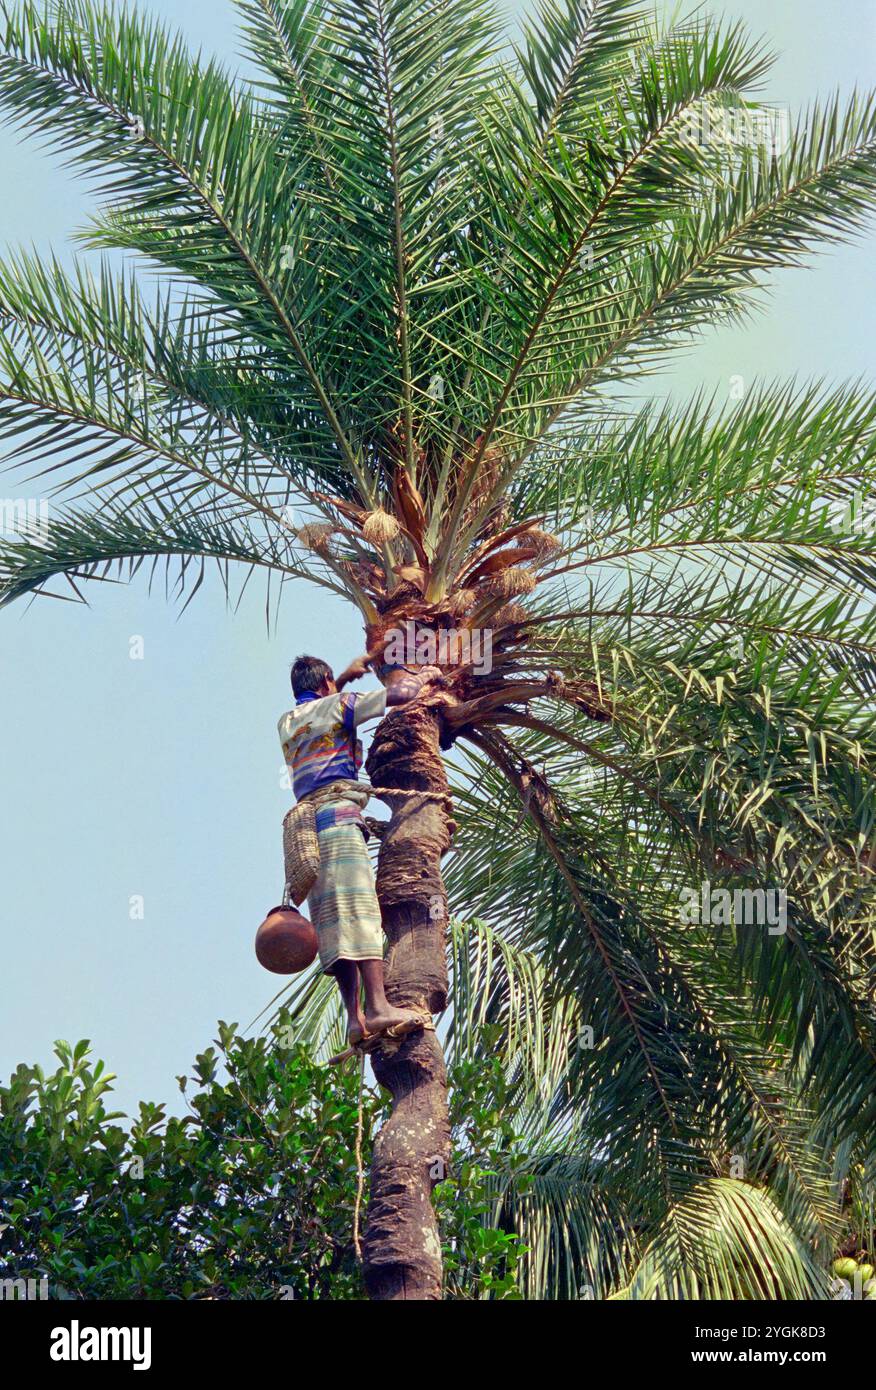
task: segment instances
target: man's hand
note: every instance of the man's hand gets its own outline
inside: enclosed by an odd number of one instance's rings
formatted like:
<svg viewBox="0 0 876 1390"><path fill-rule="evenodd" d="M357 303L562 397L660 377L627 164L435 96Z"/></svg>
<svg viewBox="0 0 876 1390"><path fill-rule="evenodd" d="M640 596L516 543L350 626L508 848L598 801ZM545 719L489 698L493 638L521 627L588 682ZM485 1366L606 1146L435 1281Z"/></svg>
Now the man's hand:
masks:
<svg viewBox="0 0 876 1390"><path fill-rule="evenodd" d="M336 686L339 691L351 682L362 678L368 669L368 654L353 660L348 666L336 679Z"/></svg>
<svg viewBox="0 0 876 1390"><path fill-rule="evenodd" d="M409 703L417 697L423 688L431 682L444 683L444 678L439 668L435 666L424 666L413 672L403 667L398 676L387 683L387 706L393 706Z"/></svg>

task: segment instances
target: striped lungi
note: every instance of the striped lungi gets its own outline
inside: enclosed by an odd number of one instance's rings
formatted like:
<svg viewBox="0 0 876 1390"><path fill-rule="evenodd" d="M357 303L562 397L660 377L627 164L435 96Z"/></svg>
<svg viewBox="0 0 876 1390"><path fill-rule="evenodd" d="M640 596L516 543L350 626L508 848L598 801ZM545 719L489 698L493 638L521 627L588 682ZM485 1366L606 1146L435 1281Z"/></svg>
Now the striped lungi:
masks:
<svg viewBox="0 0 876 1390"><path fill-rule="evenodd" d="M380 910L375 888L373 871L367 849L360 807L351 801L339 800L320 807L316 813L316 827L319 844L320 862L318 877L308 897L309 914L317 934L320 963L324 972L330 972L338 960L383 959L384 943Z"/></svg>

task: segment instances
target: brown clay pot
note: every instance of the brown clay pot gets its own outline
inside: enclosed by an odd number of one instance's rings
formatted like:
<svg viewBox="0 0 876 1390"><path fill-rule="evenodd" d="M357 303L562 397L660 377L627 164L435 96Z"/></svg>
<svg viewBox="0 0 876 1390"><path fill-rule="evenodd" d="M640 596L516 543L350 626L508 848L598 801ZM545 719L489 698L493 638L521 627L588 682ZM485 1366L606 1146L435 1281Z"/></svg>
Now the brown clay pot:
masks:
<svg viewBox="0 0 876 1390"><path fill-rule="evenodd" d="M312 923L294 907L281 905L271 909L257 931L255 941L256 956L262 966L273 973L284 974L294 974L306 969L315 959L317 952L317 935Z"/></svg>

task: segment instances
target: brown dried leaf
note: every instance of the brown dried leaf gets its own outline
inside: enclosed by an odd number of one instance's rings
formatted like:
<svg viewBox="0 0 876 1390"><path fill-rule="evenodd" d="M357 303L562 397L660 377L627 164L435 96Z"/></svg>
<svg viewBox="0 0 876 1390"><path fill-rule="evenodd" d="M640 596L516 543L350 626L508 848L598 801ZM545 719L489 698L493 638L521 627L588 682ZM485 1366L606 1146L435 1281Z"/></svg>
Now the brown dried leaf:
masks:
<svg viewBox="0 0 876 1390"><path fill-rule="evenodd" d="M424 567L428 563L423 544L427 523L426 513L422 498L410 478L404 465L400 462L395 471L393 488L396 514L400 517L416 551L418 560Z"/></svg>
<svg viewBox="0 0 876 1390"><path fill-rule="evenodd" d="M513 567L520 565L522 561L534 557L536 553L535 549L520 545L496 552L490 555L466 576L466 585L475 585L488 576L496 574Z"/></svg>
<svg viewBox="0 0 876 1390"><path fill-rule="evenodd" d="M416 586L424 594L428 583L428 573L426 569L420 566L411 565L393 566L393 573L401 579Z"/></svg>

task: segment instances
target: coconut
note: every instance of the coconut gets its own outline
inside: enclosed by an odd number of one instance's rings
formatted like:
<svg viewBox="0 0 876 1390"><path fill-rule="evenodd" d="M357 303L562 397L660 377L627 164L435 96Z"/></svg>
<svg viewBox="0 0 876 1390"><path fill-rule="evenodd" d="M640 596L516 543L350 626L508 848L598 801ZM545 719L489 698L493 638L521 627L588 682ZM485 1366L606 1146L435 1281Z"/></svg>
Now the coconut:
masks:
<svg viewBox="0 0 876 1390"><path fill-rule="evenodd" d="M370 543L379 546L396 538L400 530L399 522L394 516L380 508L369 513L362 524L362 535Z"/></svg>

